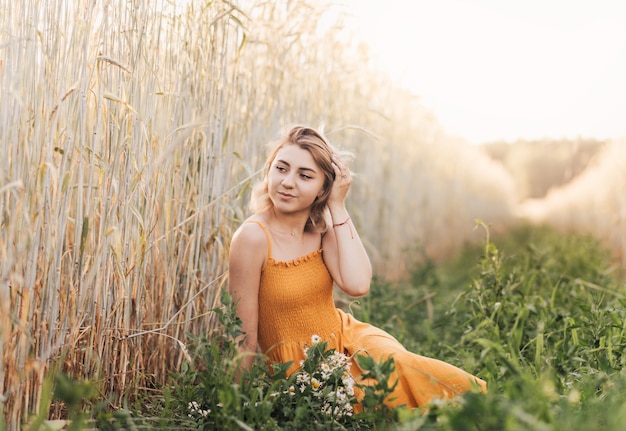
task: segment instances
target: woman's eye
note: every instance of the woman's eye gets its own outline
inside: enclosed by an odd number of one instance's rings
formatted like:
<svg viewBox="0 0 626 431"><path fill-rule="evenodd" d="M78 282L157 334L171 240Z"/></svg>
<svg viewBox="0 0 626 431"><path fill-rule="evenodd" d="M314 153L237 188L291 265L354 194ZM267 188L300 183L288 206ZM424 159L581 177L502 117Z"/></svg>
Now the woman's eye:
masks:
<svg viewBox="0 0 626 431"><path fill-rule="evenodd" d="M286 170L287 169L281 166L276 166L276 169L281 172L285 172Z"/></svg>
<svg viewBox="0 0 626 431"><path fill-rule="evenodd" d="M311 176L305 174L301 174L301 177L306 180L308 180L312 178Z"/></svg>

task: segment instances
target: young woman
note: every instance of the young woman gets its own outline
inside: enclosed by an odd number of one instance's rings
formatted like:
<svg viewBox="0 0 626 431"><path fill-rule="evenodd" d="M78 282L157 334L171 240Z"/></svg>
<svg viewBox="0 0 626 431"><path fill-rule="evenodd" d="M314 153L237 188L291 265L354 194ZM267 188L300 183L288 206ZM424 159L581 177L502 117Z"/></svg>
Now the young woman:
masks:
<svg viewBox="0 0 626 431"><path fill-rule="evenodd" d="M349 355L368 354L378 361L393 356L396 368L390 382L399 381L388 403L392 406L405 405L410 408L421 406L435 399L446 399L475 388L486 391L485 382L450 364L409 352L391 335L376 327L359 321L335 306L333 295L334 283L350 296L359 297L369 292L372 273L370 261L345 205L345 199L352 182L352 176L349 169L336 151L318 131L299 126L293 128L279 141L267 160L263 180L254 191L253 202L254 214L241 225L233 237L229 257L229 288L237 304L237 314L241 318L245 338L242 345L246 367L250 367L258 348L272 364L293 361L289 373L295 372L304 356L304 348L311 343L311 336L316 334L332 348ZM361 372L354 360L351 371L357 383Z"/></svg>

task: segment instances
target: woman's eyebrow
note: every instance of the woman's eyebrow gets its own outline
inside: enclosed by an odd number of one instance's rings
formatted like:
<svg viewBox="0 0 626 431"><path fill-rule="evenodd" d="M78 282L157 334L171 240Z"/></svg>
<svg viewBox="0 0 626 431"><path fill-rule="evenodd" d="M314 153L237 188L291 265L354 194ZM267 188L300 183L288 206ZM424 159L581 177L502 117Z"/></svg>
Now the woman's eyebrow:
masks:
<svg viewBox="0 0 626 431"><path fill-rule="evenodd" d="M313 168L305 167L300 167L299 170L302 171L311 171L309 172L317 173L317 170ZM288 166L291 167L291 164L284 160L280 159L276 159L276 163L280 163Z"/></svg>

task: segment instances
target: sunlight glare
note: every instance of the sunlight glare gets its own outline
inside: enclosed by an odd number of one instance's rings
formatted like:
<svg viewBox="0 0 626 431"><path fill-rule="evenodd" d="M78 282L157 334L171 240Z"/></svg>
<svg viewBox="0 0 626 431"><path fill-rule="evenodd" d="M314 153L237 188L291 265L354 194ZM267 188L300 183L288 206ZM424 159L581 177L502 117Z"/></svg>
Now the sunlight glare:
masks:
<svg viewBox="0 0 626 431"><path fill-rule="evenodd" d="M626 32L621 19L626 16L626 3L618 0L582 1L552 0L548 2L536 0L504 2L495 0L385 1L343 0L361 36L371 46L378 65L413 92L421 96L425 105L432 109L448 132L462 137L473 143L495 140L592 137L599 138L622 137L626 134Z"/></svg>

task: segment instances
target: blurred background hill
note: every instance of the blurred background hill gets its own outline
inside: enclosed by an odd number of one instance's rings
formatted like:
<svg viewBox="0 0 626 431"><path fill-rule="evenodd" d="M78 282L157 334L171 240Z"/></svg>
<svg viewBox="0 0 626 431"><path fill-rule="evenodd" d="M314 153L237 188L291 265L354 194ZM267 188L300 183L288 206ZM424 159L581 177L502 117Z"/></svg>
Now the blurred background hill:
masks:
<svg viewBox="0 0 626 431"><path fill-rule="evenodd" d="M574 179L589 167L598 162L598 158L607 145L606 141L580 138L576 140L552 140L548 139L535 141L520 140L513 142L498 142L486 143L481 146L492 159L501 163L514 179L519 200L544 198L551 189L561 187Z"/></svg>
<svg viewBox="0 0 626 431"><path fill-rule="evenodd" d="M575 232L589 234L599 239L612 253L618 266L626 268L626 140L603 141L594 139L556 140L547 139L540 141L493 142L480 146L495 161L502 164L513 180L518 198L517 215L522 222L552 226L564 232Z"/></svg>

